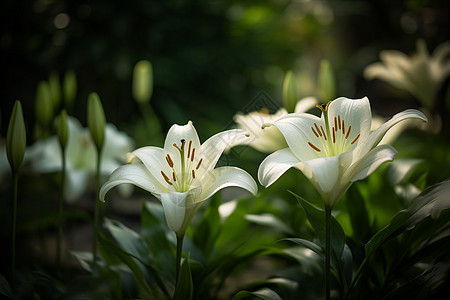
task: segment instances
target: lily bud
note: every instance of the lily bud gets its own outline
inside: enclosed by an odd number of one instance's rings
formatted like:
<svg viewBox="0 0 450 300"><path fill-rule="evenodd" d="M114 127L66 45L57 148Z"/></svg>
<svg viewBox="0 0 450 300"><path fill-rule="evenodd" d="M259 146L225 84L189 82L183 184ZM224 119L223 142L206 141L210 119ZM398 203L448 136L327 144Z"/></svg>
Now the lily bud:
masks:
<svg viewBox="0 0 450 300"><path fill-rule="evenodd" d="M336 98L336 84L333 72L330 63L326 60L322 60L320 64L320 68L318 78L318 95L319 99L322 103L326 103Z"/></svg>
<svg viewBox="0 0 450 300"><path fill-rule="evenodd" d="M87 117L87 121L90 132L94 142L98 150L102 148L104 142L105 130L105 116L103 108L98 94L93 92L89 95L88 100Z"/></svg>
<svg viewBox="0 0 450 300"><path fill-rule="evenodd" d="M60 114L57 126L57 133L60 144L63 149L65 148L67 143L68 137L68 131L67 114L65 109L63 109Z"/></svg>
<svg viewBox="0 0 450 300"><path fill-rule="evenodd" d="M63 84L63 89L65 105L66 108L71 108L76 97L77 91L77 81L75 72L72 70L70 70L66 72Z"/></svg>
<svg viewBox="0 0 450 300"><path fill-rule="evenodd" d="M284 105L286 109L289 113L294 112L296 104L298 100L298 90L295 76L292 71L288 71L285 76L283 87L283 99Z"/></svg>
<svg viewBox="0 0 450 300"><path fill-rule="evenodd" d="M16 101L13 108L7 132L6 144L7 156L10 165L13 172L17 171L21 164L22 163L26 147L26 132L22 109L20 101Z"/></svg>
<svg viewBox="0 0 450 300"><path fill-rule="evenodd" d="M50 123L51 123L53 116L54 111L52 99L50 92L49 84L45 80L38 83L36 95L35 106L35 110L36 118L38 122L42 127L47 128Z"/></svg>
<svg viewBox="0 0 450 300"><path fill-rule="evenodd" d="M145 103L149 102L152 95L153 89L153 74L152 65L149 61L145 60L141 60L136 64L134 68L133 77L132 90L133 96L138 103Z"/></svg>
<svg viewBox="0 0 450 300"><path fill-rule="evenodd" d="M54 109L57 110L59 109L61 100L61 87L60 83L59 76L56 72L52 72L49 77L49 85L50 93Z"/></svg>

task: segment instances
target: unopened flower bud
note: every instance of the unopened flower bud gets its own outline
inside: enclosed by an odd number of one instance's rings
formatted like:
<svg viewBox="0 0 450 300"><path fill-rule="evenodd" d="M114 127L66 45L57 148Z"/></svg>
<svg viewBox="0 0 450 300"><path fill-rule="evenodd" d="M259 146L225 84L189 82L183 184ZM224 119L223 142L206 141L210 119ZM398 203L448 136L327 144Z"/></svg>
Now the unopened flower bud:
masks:
<svg viewBox="0 0 450 300"><path fill-rule="evenodd" d="M152 95L153 89L153 74L152 65L149 61L145 60L141 60L136 64L134 68L133 77L132 90L133 96L138 103L145 103L149 102Z"/></svg>
<svg viewBox="0 0 450 300"><path fill-rule="evenodd" d="M332 68L330 62L326 60L321 60L318 78L318 95L319 99L322 103L326 103L336 98L336 84Z"/></svg>
<svg viewBox="0 0 450 300"><path fill-rule="evenodd" d="M103 145L104 141L105 131L105 116L103 108L99 97L97 93L91 93L88 98L87 119L88 126L92 137L97 149L101 149Z"/></svg>
<svg viewBox="0 0 450 300"><path fill-rule="evenodd" d="M54 110L58 111L60 106L61 100L61 87L58 73L54 72L52 72L49 77L49 88Z"/></svg>
<svg viewBox="0 0 450 300"><path fill-rule="evenodd" d="M283 89L283 99L284 105L286 109L289 113L294 112L296 104L298 100L298 90L295 76L292 71L288 71L285 76L284 80Z"/></svg>
<svg viewBox="0 0 450 300"><path fill-rule="evenodd" d="M51 122L53 118L54 109L52 99L50 92L49 84L45 80L38 83L35 102L35 110L36 118L41 127L48 128L48 126Z"/></svg>
<svg viewBox="0 0 450 300"><path fill-rule="evenodd" d="M67 143L68 137L68 131L67 114L65 109L63 109L60 114L58 119L57 128L57 133L60 144L63 149L65 148Z"/></svg>
<svg viewBox="0 0 450 300"><path fill-rule="evenodd" d="M66 72L63 84L63 91L64 95L65 107L69 109L73 106L73 103L76 97L77 91L77 82L76 73L72 70L70 70Z"/></svg>
<svg viewBox="0 0 450 300"><path fill-rule="evenodd" d="M20 101L16 101L13 108L7 132L6 147L7 153L7 157L10 165L13 172L17 171L21 164L22 163L26 147L26 132L22 109Z"/></svg>

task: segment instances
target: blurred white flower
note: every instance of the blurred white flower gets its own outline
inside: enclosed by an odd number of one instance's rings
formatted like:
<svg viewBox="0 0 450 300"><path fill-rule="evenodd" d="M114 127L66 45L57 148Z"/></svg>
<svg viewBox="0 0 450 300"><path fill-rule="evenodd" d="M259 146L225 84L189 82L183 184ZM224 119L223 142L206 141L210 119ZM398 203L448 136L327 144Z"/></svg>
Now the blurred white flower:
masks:
<svg viewBox="0 0 450 300"><path fill-rule="evenodd" d="M265 111L258 111L252 112L246 115L238 114L235 115L234 120L238 125L238 127L246 130L251 135L248 144L249 145L260 152L269 153L288 147L285 139L279 130L274 126L262 128L262 125L268 123L273 123L280 118L288 114L287 110L285 108L281 108L274 114L270 114ZM317 99L313 97L307 97L297 102L295 109L295 113L303 113L317 105L318 103Z"/></svg>
<svg viewBox="0 0 450 300"><path fill-rule="evenodd" d="M68 121L69 135L66 150L66 168L65 198L67 202L73 202L79 198L85 191L90 180L96 171L96 150L88 128L84 128L77 119L69 116ZM107 123L105 131L105 143L102 152L101 159L101 175L107 176L126 161L126 154L132 150L134 146L133 140L123 132L118 131L114 125ZM60 172L62 169L62 162L60 145L56 136L51 137L37 142L28 149L26 155L25 159L31 163L31 168L37 172L44 173Z"/></svg>
<svg viewBox="0 0 450 300"><path fill-rule="evenodd" d="M432 111L434 110L437 95L442 84L450 73L450 59L447 58L450 54L450 41L442 44L436 48L431 56L423 40L417 40L417 52L410 56L395 50L387 50L381 51L380 56L381 62L374 63L366 67L364 74L365 78L370 79L376 78L387 82L393 86L408 92L419 100L423 106Z"/></svg>

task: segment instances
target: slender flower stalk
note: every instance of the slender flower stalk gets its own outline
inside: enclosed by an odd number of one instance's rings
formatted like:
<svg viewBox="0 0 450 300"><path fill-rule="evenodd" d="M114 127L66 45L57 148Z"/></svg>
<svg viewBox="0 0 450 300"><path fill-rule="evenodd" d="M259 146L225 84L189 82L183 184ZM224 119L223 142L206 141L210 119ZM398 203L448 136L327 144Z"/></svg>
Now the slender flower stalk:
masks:
<svg viewBox="0 0 450 300"><path fill-rule="evenodd" d="M16 248L16 227L17 209L18 187L18 174L20 166L22 163L26 147L26 132L22 109L20 101L16 101L13 108L7 132L6 146L8 162L10 163L13 180L13 208L12 241L11 247L12 255L11 266L12 280L14 283L15 273L15 267L16 258L15 260Z"/></svg>
<svg viewBox="0 0 450 300"><path fill-rule="evenodd" d="M219 190L232 185L243 188L256 195L257 185L253 178L245 171L236 167L228 166L214 168L220 156L225 149L244 142L248 137L244 130L230 130L218 133L201 144L197 133L191 121L184 126L174 125L169 129L163 148L149 146L140 148L132 152L129 157L130 164L124 165L115 170L111 175L109 181L105 182L100 191L100 200L104 201L106 193L114 187L124 183L130 183L148 191L161 201L168 226L177 236L176 278L179 272L182 253L182 243L187 227L197 211L203 203Z"/></svg>
<svg viewBox="0 0 450 300"><path fill-rule="evenodd" d="M60 193L58 208L58 225L57 248L57 265L59 269L61 266L61 245L62 241L63 221L63 211L64 193L66 169L66 151L65 151L68 139L68 133L67 114L64 109L59 116L59 121L57 131L61 152L62 168L61 174Z"/></svg>
<svg viewBox="0 0 450 300"><path fill-rule="evenodd" d="M90 93L88 100L88 109L87 113L88 125L93 140L96 147L97 158L96 171L96 194L94 212L94 222L93 245L93 258L94 264L96 263L97 249L97 232L99 229L99 202L98 197L100 189L101 156L105 138L105 124L106 124L104 111L99 97L96 93Z"/></svg>
<svg viewBox="0 0 450 300"><path fill-rule="evenodd" d="M325 256L325 276L326 296L326 300L330 299L330 260L331 246L330 239L331 227L330 229L331 213L332 209L330 208L325 208L325 215L326 231L326 235Z"/></svg>

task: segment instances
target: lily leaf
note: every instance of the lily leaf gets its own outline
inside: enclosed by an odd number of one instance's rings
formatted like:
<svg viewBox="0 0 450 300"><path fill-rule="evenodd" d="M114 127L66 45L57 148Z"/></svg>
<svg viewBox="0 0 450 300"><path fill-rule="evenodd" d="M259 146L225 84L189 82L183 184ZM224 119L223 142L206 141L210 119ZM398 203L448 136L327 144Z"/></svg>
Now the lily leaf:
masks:
<svg viewBox="0 0 450 300"><path fill-rule="evenodd" d="M11 287L5 277L0 274L0 294L1 294L11 299L16 299L13 292Z"/></svg>
<svg viewBox="0 0 450 300"><path fill-rule="evenodd" d="M251 299L255 299L255 296L257 299L270 300L282 300L282 298L276 292L271 289L267 288L263 288L254 292L245 291L241 291L235 295L232 299L232 300L236 300L245 299L250 297Z"/></svg>
<svg viewBox="0 0 450 300"><path fill-rule="evenodd" d="M450 208L450 201L448 201L448 195L450 191L450 181L445 181L427 189L411 202L410 207L399 212L386 227L376 233L366 245L366 256L370 256L382 245L386 242L413 227L423 219L429 216L436 219L443 210Z"/></svg>
<svg viewBox="0 0 450 300"><path fill-rule="evenodd" d="M173 298L175 300L188 300L192 299L193 295L193 284L191 272L189 264L189 258L185 258L182 263L181 267L178 281Z"/></svg>
<svg viewBox="0 0 450 300"><path fill-rule="evenodd" d="M293 230L285 223L274 215L272 214L266 213L262 213L264 214L249 214L245 215L245 219L252 222L256 224L267 226L273 228L287 234L293 235Z"/></svg>
<svg viewBox="0 0 450 300"><path fill-rule="evenodd" d="M325 211L312 205L301 197L291 192L297 199L305 211L308 220L315 231L323 248L325 245L325 237L326 233L325 218ZM341 258L345 243L345 233L340 225L332 215L331 218L331 229L330 233L331 247L333 251L336 258Z"/></svg>

